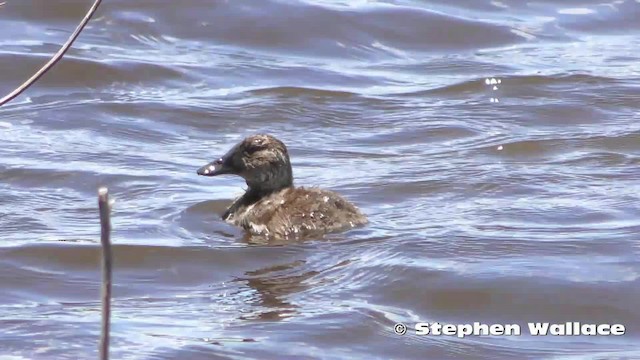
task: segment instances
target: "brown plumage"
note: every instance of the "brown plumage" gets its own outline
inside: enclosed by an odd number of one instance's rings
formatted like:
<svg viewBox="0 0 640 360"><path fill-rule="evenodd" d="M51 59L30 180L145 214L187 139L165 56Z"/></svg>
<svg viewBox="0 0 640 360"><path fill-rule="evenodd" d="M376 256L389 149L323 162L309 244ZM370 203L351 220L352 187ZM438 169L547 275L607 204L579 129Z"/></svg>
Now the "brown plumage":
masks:
<svg viewBox="0 0 640 360"><path fill-rule="evenodd" d="M222 217L225 221L244 228L252 234L280 239L298 238L349 229L367 223L367 218L352 204L334 192L317 188L294 187L292 171L287 148L281 141L270 135L256 135L245 138L222 157L198 169L197 174L205 176L215 176L223 174L234 174L244 178L248 186L247 191L232 204Z"/></svg>

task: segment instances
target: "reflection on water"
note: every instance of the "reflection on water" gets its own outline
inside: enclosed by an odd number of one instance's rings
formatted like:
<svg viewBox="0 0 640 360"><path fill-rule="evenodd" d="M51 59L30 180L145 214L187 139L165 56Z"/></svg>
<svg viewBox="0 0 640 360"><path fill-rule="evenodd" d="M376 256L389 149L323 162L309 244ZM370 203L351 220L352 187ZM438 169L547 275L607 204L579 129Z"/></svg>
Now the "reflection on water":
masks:
<svg viewBox="0 0 640 360"><path fill-rule="evenodd" d="M244 282L250 287L255 290L257 296L252 305L256 307L262 307L268 309L255 315L243 316L243 319L248 319L255 318L265 320L278 320L282 318L294 315L296 306L285 300L290 296L305 289L304 281L318 274L313 271L298 275L291 275L287 273L293 270L297 269L304 265L304 261L299 260L291 263L273 266L246 273L247 278L240 278L236 280Z"/></svg>

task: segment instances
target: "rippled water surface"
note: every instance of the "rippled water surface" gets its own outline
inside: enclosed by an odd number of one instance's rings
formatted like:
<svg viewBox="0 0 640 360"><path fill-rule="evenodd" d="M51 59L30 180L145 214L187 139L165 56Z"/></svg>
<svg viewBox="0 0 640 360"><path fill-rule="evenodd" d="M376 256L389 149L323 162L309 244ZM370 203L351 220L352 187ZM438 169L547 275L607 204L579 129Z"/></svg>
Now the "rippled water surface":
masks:
<svg viewBox="0 0 640 360"><path fill-rule="evenodd" d="M0 356L12 359L59 359L96 358L100 318L97 186L106 185L117 200L113 215L115 253L112 357L120 359L640 359L640 52L640 1L625 0L522 1L518 0L388 0L140 1L106 0L65 59L26 93L0 110ZM283 140L290 149L297 184L335 189L358 205L370 218L369 226L319 239L271 243L250 239L219 216L245 185L238 177L199 178L194 171L247 135L267 131ZM9 92L41 66L62 44L90 6L89 1L8 0L0 11L0 96ZM411 328L416 322L521 324L523 335L487 337L417 336ZM526 322L624 323L624 336L529 336ZM394 334L393 325L399 321L411 327L405 337Z"/></svg>

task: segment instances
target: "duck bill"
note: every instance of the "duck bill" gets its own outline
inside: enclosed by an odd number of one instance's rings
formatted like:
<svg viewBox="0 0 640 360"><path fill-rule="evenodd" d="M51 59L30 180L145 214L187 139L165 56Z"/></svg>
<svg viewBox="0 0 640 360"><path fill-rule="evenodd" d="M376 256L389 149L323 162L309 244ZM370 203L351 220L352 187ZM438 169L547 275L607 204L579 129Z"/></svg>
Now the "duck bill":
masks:
<svg viewBox="0 0 640 360"><path fill-rule="evenodd" d="M231 169L226 165L224 159L221 158L213 161L201 167L197 171L197 175L208 176L214 176L231 173Z"/></svg>

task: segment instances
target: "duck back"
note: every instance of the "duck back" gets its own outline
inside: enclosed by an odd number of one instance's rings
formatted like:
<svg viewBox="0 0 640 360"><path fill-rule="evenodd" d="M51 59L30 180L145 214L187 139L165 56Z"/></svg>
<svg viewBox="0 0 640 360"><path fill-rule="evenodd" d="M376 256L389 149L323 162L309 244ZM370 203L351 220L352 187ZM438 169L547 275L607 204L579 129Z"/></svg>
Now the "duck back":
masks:
<svg viewBox="0 0 640 360"><path fill-rule="evenodd" d="M280 238L297 238L324 233L340 231L368 223L367 219L355 206L333 191L324 190L317 188L289 187L265 196L254 198L247 193L234 202L223 216L224 220L230 223L244 228L255 235Z"/></svg>

